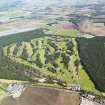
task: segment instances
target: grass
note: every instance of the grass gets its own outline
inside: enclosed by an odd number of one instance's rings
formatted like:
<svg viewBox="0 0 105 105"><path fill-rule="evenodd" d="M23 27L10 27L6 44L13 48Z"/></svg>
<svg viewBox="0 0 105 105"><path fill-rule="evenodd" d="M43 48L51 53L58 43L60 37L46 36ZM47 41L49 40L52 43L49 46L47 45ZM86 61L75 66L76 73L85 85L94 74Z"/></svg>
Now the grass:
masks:
<svg viewBox="0 0 105 105"><path fill-rule="evenodd" d="M92 90L96 91L94 84L92 82L89 77L84 70L84 69L81 68L80 72L79 73L79 78L78 82L81 84L81 88L88 91L94 91ZM82 80L83 80L83 81L82 82Z"/></svg>
<svg viewBox="0 0 105 105"><path fill-rule="evenodd" d="M79 84L81 85L81 89L88 91L92 91L97 92L93 83L90 79L88 75L87 74L84 69L83 70L81 63L79 66L79 72L77 76L76 68L74 64L75 60L78 59L79 59L79 57L77 49L77 44L75 40L75 38L70 38L73 43L73 55L70 55L70 59L68 68L69 69L65 68L65 65L61 63L62 57L60 57L55 61L58 65L57 71L56 73L52 73L52 72L48 70L48 67L53 67L53 65L51 63L45 64L45 60L46 58L44 56L45 52L45 48L48 47L50 50L50 54L53 54L55 51L55 49L47 43L47 41L49 38L49 37L45 37L43 38L33 39L29 42L22 42L22 45L19 47L18 56L16 54L16 58L10 57L11 59L20 63L21 64L23 64L36 69L40 71L41 74L47 77L48 76L52 77L56 79L60 79L61 80L66 81L67 84ZM29 59L34 63L27 62L29 61L24 60L21 58L20 57L22 53L24 46L25 44L27 49L29 56L30 54ZM67 49L65 38L62 38L61 36L61 41L56 42L56 44L57 44L59 48L63 49L63 52L66 52ZM42 64L43 62L43 66L44 67L40 68L32 61L35 61L36 57L36 56L39 52L40 56L40 57ZM39 49L35 52L33 52L33 48L30 43L32 43L36 49L37 48ZM6 51L8 46L7 46L5 47L4 48L4 52L8 52ZM38 39L38 45L37 47L36 42ZM14 48L13 46L17 44L12 44L14 45L9 48ZM44 40L43 44L42 44L41 40ZM51 39L53 40L54 39L50 37L50 40ZM55 38L57 39L56 36ZM62 73L63 71L63 75Z"/></svg>
<svg viewBox="0 0 105 105"><path fill-rule="evenodd" d="M45 53L44 49L39 49L40 58L43 64L44 64L45 60L44 53L45 55Z"/></svg>
<svg viewBox="0 0 105 105"><path fill-rule="evenodd" d="M26 60L21 59L20 56L24 47L24 42L30 43L34 44L34 48L36 48L39 46L36 46L35 41L38 40L44 40L44 44L42 44L43 46L43 50L38 50L41 54L46 47L46 46L48 47L47 41L48 39L47 34L46 38L43 32L39 30L34 30L36 31L20 33L15 35L8 36L0 38L0 51L1 49L0 56L0 78L7 79L25 80L29 80L27 76L24 75L24 71L27 70L36 70L36 69L45 75L45 76L50 75L55 78L57 77L59 78L67 81L67 83L80 83L83 90L89 91L96 92L95 86L94 85L90 78L80 64L79 72L79 76L76 76L75 68L74 63L75 59L79 57L78 54L76 55L77 52L78 53L76 46L75 38L72 40L75 46L74 48L74 52L72 56L70 56L71 61L69 63L70 68L70 72L67 71L67 69L65 69L63 64L60 63L61 59L60 57L56 62L58 65L59 63L59 67L57 71L57 74L55 74L47 70L47 66L53 66L50 64L49 63L46 67L42 68L36 67L38 66L34 64L36 63L31 63L26 61ZM18 56L17 55L8 59L7 57L8 55L8 51L7 51L9 47L11 47L10 45L22 42L22 46L19 47ZM54 39L55 41L54 37L56 38L61 36L63 39L66 38L71 38L69 37L61 35L49 35L50 39ZM65 47L65 42L63 41L61 41L59 45L60 45L61 48ZM34 59L34 58L38 52L37 52L29 58L33 61ZM61 71L65 71L63 77L59 70L60 67L61 69ZM42 53L41 57L41 61L45 62L43 61L45 60ZM54 50L50 45L50 48L51 52L54 52ZM4 47L4 54L3 56L2 50ZM74 78L71 77L74 76Z"/></svg>
<svg viewBox="0 0 105 105"><path fill-rule="evenodd" d="M26 42L24 44L26 47L27 53L28 51L29 58L32 56L33 52L32 45L31 47L30 43Z"/></svg>
<svg viewBox="0 0 105 105"><path fill-rule="evenodd" d="M75 37L78 33L79 35L79 31L74 29L69 29L59 28L55 26L50 27L50 26L47 27L48 31L45 33L49 34L60 35L64 35L72 37Z"/></svg>
<svg viewBox="0 0 105 105"><path fill-rule="evenodd" d="M19 46L18 51L16 56L19 57L20 57L21 53L22 54L24 46L24 42L23 41L21 46Z"/></svg>
<svg viewBox="0 0 105 105"><path fill-rule="evenodd" d="M6 36L0 37L0 79L4 79L15 80L30 81L31 81L30 77L26 76L24 72L27 70L32 70L36 71L37 70L33 68L19 63L19 62L16 61L16 58L19 58L16 56L12 58L14 60L12 60L4 54L3 49L6 46L10 46L10 45L15 43L19 43L19 45L21 46L20 42L21 43L22 42L27 42L31 40L32 39L38 38L39 37L43 37L44 35L43 31L41 30L43 29L36 29L38 30L33 30L31 31L18 33L9 35L10 36ZM7 48L7 52L9 51Z"/></svg>
<svg viewBox="0 0 105 105"><path fill-rule="evenodd" d="M9 48L10 54L9 56L12 56L13 54L14 49L16 46L16 44L11 44Z"/></svg>
<svg viewBox="0 0 105 105"><path fill-rule="evenodd" d="M79 75L78 76L78 80L77 80L80 85L81 85L81 89L88 91L94 91L95 93L98 92L98 91L95 86L94 84L86 72L85 69L84 70L81 64L80 66ZM72 61L77 58L76 57L78 58L76 59L80 59L79 56L77 49L77 44L75 40L73 40L74 44L74 49L75 55L76 55L78 56L73 56ZM73 64L72 66L74 67Z"/></svg>
<svg viewBox="0 0 105 105"><path fill-rule="evenodd" d="M8 85L9 84L1 83L0 84L0 102L6 95L6 91L5 91Z"/></svg>

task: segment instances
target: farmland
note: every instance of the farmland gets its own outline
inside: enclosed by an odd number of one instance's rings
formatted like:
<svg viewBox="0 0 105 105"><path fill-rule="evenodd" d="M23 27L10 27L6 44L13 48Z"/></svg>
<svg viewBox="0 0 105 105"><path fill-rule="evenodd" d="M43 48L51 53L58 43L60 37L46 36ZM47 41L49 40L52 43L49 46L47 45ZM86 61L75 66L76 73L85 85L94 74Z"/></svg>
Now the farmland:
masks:
<svg viewBox="0 0 105 105"><path fill-rule="evenodd" d="M80 95L78 93L72 92L68 91L70 92L67 92L63 90L64 91L60 90L51 88L35 87L28 87L19 99L16 99L16 100L10 97L5 98L0 105L33 105L34 102L34 105L79 105L80 103ZM30 97L32 98L29 98Z"/></svg>
<svg viewBox="0 0 105 105"><path fill-rule="evenodd" d="M13 0L13 6L11 3L5 0L0 0L7 3L10 3L10 6L3 7L3 11L0 6L0 65L0 105L62 105L79 105L83 100L84 104L88 104L89 101L95 104L101 103L100 104L104 105L105 101L105 39L104 34L105 26L104 28L105 22L101 20L103 20L105 16L104 15L105 4L104 0L100 0L100 4L96 0L90 4L86 4L81 5L78 0L43 0ZM99 23L96 22L99 21Z"/></svg>
<svg viewBox="0 0 105 105"><path fill-rule="evenodd" d="M61 22L60 20L54 23L50 23L46 25L44 26L46 27L44 27L46 31L44 32L47 34L57 35L61 35L65 36L76 37L80 35L78 34L80 34L78 30L77 30L73 27L73 23L68 21L69 20L64 20Z"/></svg>

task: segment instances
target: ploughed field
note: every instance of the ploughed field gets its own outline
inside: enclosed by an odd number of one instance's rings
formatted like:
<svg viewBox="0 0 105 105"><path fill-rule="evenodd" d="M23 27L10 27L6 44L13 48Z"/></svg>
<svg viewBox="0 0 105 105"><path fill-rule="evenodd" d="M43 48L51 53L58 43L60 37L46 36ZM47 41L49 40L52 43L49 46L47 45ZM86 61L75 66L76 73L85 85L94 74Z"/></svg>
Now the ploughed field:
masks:
<svg viewBox="0 0 105 105"><path fill-rule="evenodd" d="M91 78L95 84L98 89L105 92L105 37L95 37L90 39L84 38L79 38L77 39L78 43L79 50L81 61L84 67Z"/></svg>
<svg viewBox="0 0 105 105"><path fill-rule="evenodd" d="M14 99L10 97L5 98L1 103L0 105L79 105L80 103L80 97L78 93L68 91L68 92L56 89L49 88L37 87L31 87L27 88L21 96L22 97L20 97L16 99Z"/></svg>

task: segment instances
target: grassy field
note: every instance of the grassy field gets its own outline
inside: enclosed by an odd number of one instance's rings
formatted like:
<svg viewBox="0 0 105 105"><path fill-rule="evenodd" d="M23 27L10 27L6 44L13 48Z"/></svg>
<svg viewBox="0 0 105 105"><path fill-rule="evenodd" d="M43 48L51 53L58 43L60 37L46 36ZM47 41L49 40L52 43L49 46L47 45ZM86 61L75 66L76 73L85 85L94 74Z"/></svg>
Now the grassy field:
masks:
<svg viewBox="0 0 105 105"><path fill-rule="evenodd" d="M4 83L0 83L0 102L6 95L6 89L8 85L9 84Z"/></svg>
<svg viewBox="0 0 105 105"><path fill-rule="evenodd" d="M28 40L39 37L44 35L43 31L41 30L43 29L40 29L36 30L27 32L19 33L20 34L15 34L3 37L0 38L0 79L4 79L15 80L24 80L26 81L31 79L25 75L24 72L26 70L31 70L29 69L34 70L28 66L23 65L17 62L13 62L15 61L9 59L9 58L4 56L3 47L4 49L4 46L7 50L4 51L8 51L4 53L7 54L5 53L10 52L12 53L12 49L13 51L15 46L16 47L14 43L18 42L18 43L26 41L30 41ZM20 55L22 47L21 44L16 45L19 46L19 48L18 46L20 52L16 53L18 51L14 52L18 55L16 56ZM12 46L9 50L8 47L8 46ZM5 46L7 46L7 48L5 47ZM10 54L9 56L11 56Z"/></svg>
<svg viewBox="0 0 105 105"><path fill-rule="evenodd" d="M53 27L49 27L47 32L45 33L51 34L60 35L64 35L72 37L76 36L76 34L80 33L76 30L70 29L59 28Z"/></svg>
<svg viewBox="0 0 105 105"><path fill-rule="evenodd" d="M98 93L91 79L87 74L81 65L77 49L77 43L75 39L69 36L57 35L45 35L45 34L42 29L37 29L39 30L30 31L3 37L0 38L0 78L3 79L14 80L31 81L35 83L38 82L35 80L39 78L46 77L48 82L43 85L51 83L50 84L55 86L54 82L53 84L52 81L53 79L58 81L67 85L70 84L80 84L82 90L90 91L96 93Z"/></svg>
<svg viewBox="0 0 105 105"><path fill-rule="evenodd" d="M91 91L97 92L94 85L82 67L80 62L79 59L77 48L77 44L75 40L75 38L66 37L58 36L49 36L51 37L46 36L44 37L36 38L29 41L28 42L14 43L4 47L4 54L14 61L25 65L33 68L40 72L40 76L41 75L47 78L53 78L53 79L65 82L67 85L70 84L80 84L82 90ZM15 52L15 50L18 51L14 54L13 52ZM9 50L11 49L14 49L14 51ZM32 75L32 79L35 79L37 78L33 78L33 76ZM5 50L7 50L8 48L9 52ZM19 45L20 46L17 46L15 45ZM15 46L15 48L13 47ZM24 50L25 48L25 52ZM31 79L31 76L30 77Z"/></svg>
<svg viewBox="0 0 105 105"><path fill-rule="evenodd" d="M63 24L60 23L52 25L46 25L45 28L46 31L44 32L47 34L58 35L65 36L76 37L80 34L78 30L74 29L71 23L69 22L64 21L64 22L61 23Z"/></svg>

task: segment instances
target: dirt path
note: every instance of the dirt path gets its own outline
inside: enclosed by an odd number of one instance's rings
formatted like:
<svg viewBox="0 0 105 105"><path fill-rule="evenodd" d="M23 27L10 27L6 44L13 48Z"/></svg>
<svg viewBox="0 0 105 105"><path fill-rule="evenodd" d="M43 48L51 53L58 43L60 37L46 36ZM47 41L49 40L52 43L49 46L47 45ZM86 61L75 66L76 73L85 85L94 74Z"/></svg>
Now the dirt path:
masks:
<svg viewBox="0 0 105 105"><path fill-rule="evenodd" d="M14 80L2 79L0 79L0 83L8 83L6 84L15 83L30 83L28 81L24 81Z"/></svg>

